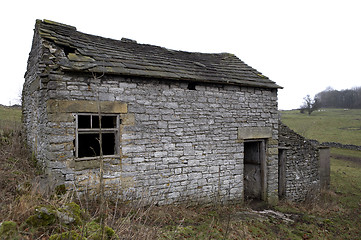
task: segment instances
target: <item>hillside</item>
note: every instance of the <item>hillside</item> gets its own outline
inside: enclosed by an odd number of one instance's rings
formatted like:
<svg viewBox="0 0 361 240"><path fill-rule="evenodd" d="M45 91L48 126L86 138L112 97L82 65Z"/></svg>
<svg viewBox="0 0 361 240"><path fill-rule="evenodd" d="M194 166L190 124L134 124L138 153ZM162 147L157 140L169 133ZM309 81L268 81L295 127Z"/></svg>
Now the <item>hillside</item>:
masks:
<svg viewBox="0 0 361 240"><path fill-rule="evenodd" d="M281 121L298 133L310 139L314 139L323 142L337 142L345 144L361 145L361 109L322 109L312 113L311 115L305 114L301 114L299 110L285 111L281 111Z"/></svg>
<svg viewBox="0 0 361 240"><path fill-rule="evenodd" d="M8 107L1 105L0 106L0 131L1 129L10 128L15 128L21 124L21 108L19 107Z"/></svg>
<svg viewBox="0 0 361 240"><path fill-rule="evenodd" d="M192 206L182 205L157 206L153 204L143 206L106 199L104 234L106 239L290 239L357 239L361 234L361 164L357 161L361 159L361 153L356 151L333 150L333 154L337 154L337 159L333 159L331 165L331 189L322 193L319 199L311 198L303 203L294 203L280 202L277 206L253 205L247 202L242 204L224 205L216 201L209 205ZM35 179L39 179L41 172L37 167L34 160L25 149L20 132L20 110L0 107L0 217L0 239L101 239L99 233L101 212L99 196L89 195L79 198L69 192L65 194L60 191L51 193L47 193L40 190ZM303 122L298 120L296 112L290 114L289 122ZM77 219L72 222L64 223L64 218L67 222L70 218Z"/></svg>

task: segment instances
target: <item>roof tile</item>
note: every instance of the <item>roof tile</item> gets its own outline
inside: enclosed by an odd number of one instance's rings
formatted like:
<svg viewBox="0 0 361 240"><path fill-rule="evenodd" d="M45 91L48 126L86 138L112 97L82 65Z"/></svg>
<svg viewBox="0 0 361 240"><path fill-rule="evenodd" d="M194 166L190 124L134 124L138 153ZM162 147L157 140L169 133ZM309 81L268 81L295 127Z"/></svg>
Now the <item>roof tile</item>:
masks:
<svg viewBox="0 0 361 240"><path fill-rule="evenodd" d="M58 63L63 70L72 71L83 71L97 73L103 73L175 80L182 80L213 83L231 84L235 85L261 87L270 88L281 88L277 84L232 54L226 53L218 53L214 54L204 53L194 53L172 50L161 47L145 44L138 44L136 41L124 38L120 41L87 34L77 31L75 27L70 26L46 20L42 21L38 20L36 26L36 30L42 38L52 42L64 48L69 47L75 50L74 52L69 52L65 58L60 60Z"/></svg>

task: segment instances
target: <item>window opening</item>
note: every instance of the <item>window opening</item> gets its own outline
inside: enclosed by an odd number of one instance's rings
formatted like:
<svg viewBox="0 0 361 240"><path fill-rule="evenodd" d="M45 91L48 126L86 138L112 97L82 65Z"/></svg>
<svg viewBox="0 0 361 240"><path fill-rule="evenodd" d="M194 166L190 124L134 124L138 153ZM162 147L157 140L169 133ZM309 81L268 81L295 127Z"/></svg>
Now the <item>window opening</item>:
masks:
<svg viewBox="0 0 361 240"><path fill-rule="evenodd" d="M118 115L101 115L101 130L99 123L99 115L95 114L78 114L76 120L77 118L76 145L76 157L79 158L100 156L100 144L99 139L100 133L102 136L102 147L103 155L114 155L118 154L119 137L119 125L121 122Z"/></svg>

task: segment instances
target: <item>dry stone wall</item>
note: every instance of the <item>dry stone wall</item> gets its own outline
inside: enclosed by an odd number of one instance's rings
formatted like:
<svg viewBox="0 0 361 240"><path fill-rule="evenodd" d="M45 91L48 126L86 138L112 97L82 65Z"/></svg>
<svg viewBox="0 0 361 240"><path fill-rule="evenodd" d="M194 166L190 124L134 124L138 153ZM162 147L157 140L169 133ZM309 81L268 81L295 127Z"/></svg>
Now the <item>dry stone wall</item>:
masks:
<svg viewBox="0 0 361 240"><path fill-rule="evenodd" d="M323 146L337 148L342 148L352 150L361 151L361 146L349 144L343 144L335 142L323 142L321 145Z"/></svg>
<svg viewBox="0 0 361 240"><path fill-rule="evenodd" d="M303 201L308 197L315 196L319 192L320 186L319 163L319 154L318 143L313 140L309 140L296 133L285 125L280 122L279 139L280 146L284 149L286 157L285 164L285 198L289 200L298 201Z"/></svg>

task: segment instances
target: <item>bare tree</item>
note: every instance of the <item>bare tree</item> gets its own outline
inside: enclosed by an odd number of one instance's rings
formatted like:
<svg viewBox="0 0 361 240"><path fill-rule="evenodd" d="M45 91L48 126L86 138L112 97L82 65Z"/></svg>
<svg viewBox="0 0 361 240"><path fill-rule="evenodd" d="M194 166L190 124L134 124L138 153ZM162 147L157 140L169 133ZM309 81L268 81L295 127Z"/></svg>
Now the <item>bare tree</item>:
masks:
<svg viewBox="0 0 361 240"><path fill-rule="evenodd" d="M306 95L308 96L304 97L304 101L303 104L300 109L301 113L307 112L310 116L312 112L319 109L320 107L320 106L318 98L311 99L310 95Z"/></svg>

